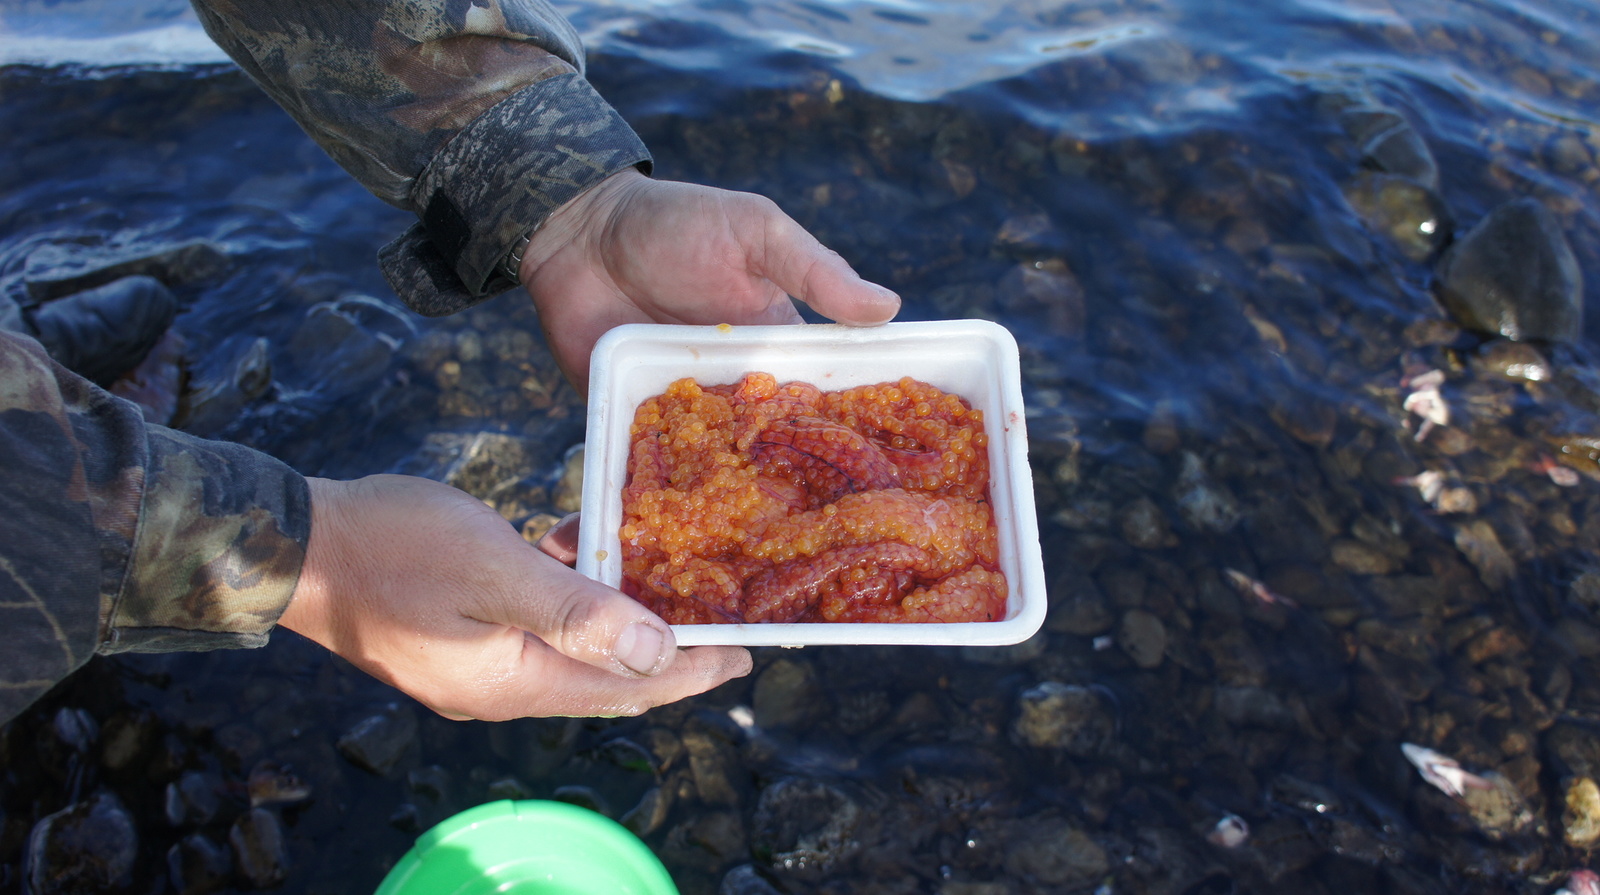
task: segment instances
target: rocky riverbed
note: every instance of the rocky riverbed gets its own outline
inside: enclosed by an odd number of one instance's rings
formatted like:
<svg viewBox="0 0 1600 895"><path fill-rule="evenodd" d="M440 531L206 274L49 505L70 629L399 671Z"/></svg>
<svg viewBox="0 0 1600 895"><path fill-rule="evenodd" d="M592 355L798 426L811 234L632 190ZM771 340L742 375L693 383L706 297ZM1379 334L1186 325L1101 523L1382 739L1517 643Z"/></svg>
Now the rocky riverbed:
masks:
<svg viewBox="0 0 1600 895"><path fill-rule="evenodd" d="M985 317L1008 324L1020 340L1051 610L1043 632L1017 647L958 650L872 647L758 651L752 677L639 718L460 724L439 719L287 631L262 651L99 659L0 733L0 888L41 892L369 892L418 832L457 810L495 798L564 798L622 820L663 858L684 893L1390 893L1583 893L1600 820L1600 383L1585 295L1600 279L1600 13L1578 4L1389 2L1265 5L1219 18L1203 3L1130 1L952 11L846 6L595 7L573 12L592 42L591 75L655 149L659 175L769 194L866 274L906 296L905 319ZM223 66L120 69L14 66L0 70L0 111L18 147L0 175L0 278L36 298L130 270L162 276L187 303L149 412L202 435L246 441L319 476L398 471L441 478L487 501L532 539L576 502L583 436L581 399L555 370L528 302L511 295L442 321L413 318L382 287L371 254L405 222L354 186L237 73Z"/></svg>

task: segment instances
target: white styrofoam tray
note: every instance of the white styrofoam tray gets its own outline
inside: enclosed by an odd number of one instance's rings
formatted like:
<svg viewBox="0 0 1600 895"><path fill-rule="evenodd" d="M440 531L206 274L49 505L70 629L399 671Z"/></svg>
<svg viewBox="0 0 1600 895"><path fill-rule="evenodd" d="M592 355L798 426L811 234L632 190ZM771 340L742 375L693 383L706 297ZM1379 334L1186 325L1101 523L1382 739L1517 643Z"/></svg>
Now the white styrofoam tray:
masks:
<svg viewBox="0 0 1600 895"><path fill-rule="evenodd" d="M955 624L816 623L674 625L679 645L795 646L833 644L998 645L1018 643L1032 636L1044 621L1046 601L1015 339L1003 326L980 320L892 323L875 327L813 325L729 327L631 324L612 329L597 342L591 361L584 482L577 571L616 588L622 578L619 533L632 419L639 404L685 376L708 386L733 382L749 372L770 372L780 382L802 380L828 391L913 377L961 396L982 412L989 437L991 500L997 525L1001 566L1009 585L1007 617L1001 621Z"/></svg>

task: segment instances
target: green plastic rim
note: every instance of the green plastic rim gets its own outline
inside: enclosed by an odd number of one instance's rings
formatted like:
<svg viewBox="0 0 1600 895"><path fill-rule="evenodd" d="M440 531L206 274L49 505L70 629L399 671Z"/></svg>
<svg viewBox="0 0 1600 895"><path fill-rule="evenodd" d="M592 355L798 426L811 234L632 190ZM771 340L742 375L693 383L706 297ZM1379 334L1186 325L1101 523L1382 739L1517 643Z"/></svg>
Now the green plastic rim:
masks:
<svg viewBox="0 0 1600 895"><path fill-rule="evenodd" d="M383 880L376 895L489 895L494 892L521 895L591 895L608 892L617 895L678 895L678 890L662 864L638 838L619 824L595 812L566 803L540 800L505 801L483 804L449 818L423 834Z"/></svg>

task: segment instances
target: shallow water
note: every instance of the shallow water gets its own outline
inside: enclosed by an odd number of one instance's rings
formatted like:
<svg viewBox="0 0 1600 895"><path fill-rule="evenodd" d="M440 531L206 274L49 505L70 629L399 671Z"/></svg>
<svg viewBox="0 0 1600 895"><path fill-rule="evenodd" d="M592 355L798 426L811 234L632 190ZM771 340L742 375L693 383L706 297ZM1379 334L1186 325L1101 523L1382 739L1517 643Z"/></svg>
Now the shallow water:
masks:
<svg viewBox="0 0 1600 895"><path fill-rule="evenodd" d="M864 272L905 296L904 319L992 316L1020 340L1053 615L1038 638L1017 648L759 651L753 677L639 719L459 724L439 720L287 632L262 651L97 660L0 737L0 882L16 886L34 821L95 792L114 791L137 822L139 891L172 885L167 850L195 835L223 850L246 811L245 780L266 761L291 767L311 797L264 807L283 832L284 892L369 891L421 827L493 796L561 796L629 817L687 892L830 892L1550 892L1587 859L1563 810L1574 781L1600 776L1600 485L1588 472L1564 487L1542 461L1600 432L1593 316L1572 345L1539 346L1546 379L1517 378L1505 346L1450 329L1434 295L1438 249L1508 200L1533 196L1553 213L1592 290L1600 278L1600 10L1583 3L1252 3L934 3L713 2L597 5L568 10L591 44L590 74L656 152L658 175L766 193ZM239 74L207 58L179 5L15 4L0 15L0 120L10 137L0 177L0 278L48 274L42 247L79 245L90 254L208 240L224 260L177 269L190 389L185 426L268 449L308 474L447 473L518 523L557 511L563 457L582 440L579 399L556 373L526 302L510 295L444 321L413 318L387 293L371 257L406 221L353 184ZM1348 112L1364 105L1397 112L1437 163L1433 199L1374 170ZM1428 785L1400 754L1412 741L1507 780L1526 817L1464 804ZM386 718L401 748L384 774L360 768L337 742L371 717ZM1426 435L1402 403L1424 370L1442 369L1449 422ZM181 783L219 794L211 812L170 812L168 789ZM1251 836L1232 849L1206 839L1227 813L1247 821ZM94 724L76 748L65 709L84 709ZM475 444L480 463L453 469L449 458ZM237 859L225 888L253 886ZM1430 503L1415 477L1443 474Z"/></svg>

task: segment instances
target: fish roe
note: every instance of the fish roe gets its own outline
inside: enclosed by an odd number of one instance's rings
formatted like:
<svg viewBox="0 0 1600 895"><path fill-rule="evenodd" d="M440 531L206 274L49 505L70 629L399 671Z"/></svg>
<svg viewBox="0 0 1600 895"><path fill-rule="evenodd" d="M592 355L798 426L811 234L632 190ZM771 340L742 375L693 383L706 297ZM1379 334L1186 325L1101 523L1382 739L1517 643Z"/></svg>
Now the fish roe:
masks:
<svg viewBox="0 0 1600 895"><path fill-rule="evenodd" d="M624 590L672 624L840 622L968 622L1004 619L1008 584L999 569L997 533L989 497L989 466L983 416L963 399L912 378L826 393L803 382L779 383L768 373L750 373L735 383L705 386L685 377L640 405L634 416L620 531Z"/></svg>

